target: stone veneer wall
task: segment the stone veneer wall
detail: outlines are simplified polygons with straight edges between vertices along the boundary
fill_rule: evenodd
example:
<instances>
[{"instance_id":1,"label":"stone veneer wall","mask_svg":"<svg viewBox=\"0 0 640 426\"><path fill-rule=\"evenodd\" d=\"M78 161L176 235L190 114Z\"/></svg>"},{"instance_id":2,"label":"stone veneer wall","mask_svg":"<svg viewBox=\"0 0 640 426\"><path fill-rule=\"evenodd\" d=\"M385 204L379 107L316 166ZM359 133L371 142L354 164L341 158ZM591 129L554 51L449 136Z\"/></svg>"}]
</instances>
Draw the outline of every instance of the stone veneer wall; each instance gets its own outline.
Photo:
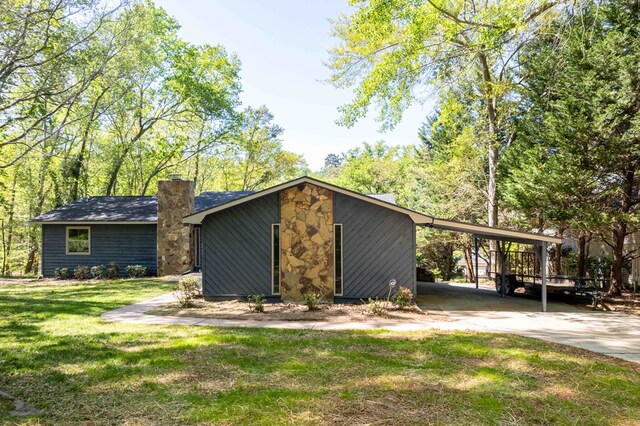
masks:
<instances>
[{"instance_id":1,"label":"stone veneer wall","mask_svg":"<svg viewBox=\"0 0 640 426\"><path fill-rule=\"evenodd\" d=\"M195 208L194 182L182 180L167 180L158 182L157 251L157 276L176 275L191 270L193 266L192 226L183 224L183 217L193 213Z\"/></svg>"},{"instance_id":2,"label":"stone veneer wall","mask_svg":"<svg viewBox=\"0 0 640 426\"><path fill-rule=\"evenodd\" d=\"M282 301L302 302L304 293L322 293L327 301L333 301L334 291L333 222L333 192L315 185L305 183L281 191L280 259L281 273L280 291Z\"/></svg>"}]
</instances>

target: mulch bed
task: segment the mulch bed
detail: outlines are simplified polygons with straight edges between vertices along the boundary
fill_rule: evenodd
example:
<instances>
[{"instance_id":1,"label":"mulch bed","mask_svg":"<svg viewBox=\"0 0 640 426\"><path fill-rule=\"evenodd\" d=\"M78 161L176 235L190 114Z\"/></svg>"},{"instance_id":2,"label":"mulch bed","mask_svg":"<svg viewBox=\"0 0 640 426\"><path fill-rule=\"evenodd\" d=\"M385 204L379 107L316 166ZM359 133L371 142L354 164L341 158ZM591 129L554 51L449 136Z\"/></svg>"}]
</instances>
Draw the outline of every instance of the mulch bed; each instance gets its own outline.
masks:
<instances>
[{"instance_id":1,"label":"mulch bed","mask_svg":"<svg viewBox=\"0 0 640 426\"><path fill-rule=\"evenodd\" d=\"M322 304L317 310L309 311L305 305L284 303L264 303L264 313L251 312L249 302L235 300L227 301L206 301L202 299L196 299L191 307L187 308L180 307L178 303L172 303L148 312L146 314L221 319L237 319L267 321L271 320L282 321L320 321L341 322L387 320L414 321L445 320L444 316L425 312L415 305L402 309L389 305L382 315L375 315L369 312L367 304Z\"/></svg>"}]
</instances>

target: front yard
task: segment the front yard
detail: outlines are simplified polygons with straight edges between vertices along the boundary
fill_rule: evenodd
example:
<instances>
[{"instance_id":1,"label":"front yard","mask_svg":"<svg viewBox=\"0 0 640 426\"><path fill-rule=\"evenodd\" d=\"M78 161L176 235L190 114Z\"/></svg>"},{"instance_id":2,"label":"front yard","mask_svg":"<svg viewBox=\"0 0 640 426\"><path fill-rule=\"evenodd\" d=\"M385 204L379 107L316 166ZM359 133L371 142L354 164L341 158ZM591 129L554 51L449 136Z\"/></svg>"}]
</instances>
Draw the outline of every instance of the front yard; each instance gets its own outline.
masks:
<instances>
[{"instance_id":1,"label":"front yard","mask_svg":"<svg viewBox=\"0 0 640 426\"><path fill-rule=\"evenodd\" d=\"M509 335L434 332L404 333L343 331L334 332L135 325L102 322L100 316L103 312L166 292L173 284L150 279L57 285L15 284L0 286L0 391L8 392L43 412L40 416L9 417L10 405L0 399L0 423L90 424L174 424L179 423L252 424L408 424L637 424L640 420L640 367L588 353Z\"/></svg>"}]
</instances>

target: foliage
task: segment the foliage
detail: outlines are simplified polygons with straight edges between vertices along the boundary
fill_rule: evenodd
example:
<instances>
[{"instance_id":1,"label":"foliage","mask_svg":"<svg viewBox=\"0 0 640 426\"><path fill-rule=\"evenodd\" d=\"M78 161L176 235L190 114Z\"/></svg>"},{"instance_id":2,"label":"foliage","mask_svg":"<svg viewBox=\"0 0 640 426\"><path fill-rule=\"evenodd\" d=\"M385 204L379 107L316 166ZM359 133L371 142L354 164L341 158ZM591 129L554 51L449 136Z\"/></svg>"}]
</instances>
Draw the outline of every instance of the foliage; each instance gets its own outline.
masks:
<instances>
[{"instance_id":1,"label":"foliage","mask_svg":"<svg viewBox=\"0 0 640 426\"><path fill-rule=\"evenodd\" d=\"M91 267L90 271L91 275L94 279L103 279L107 277L107 268L103 265L99 265Z\"/></svg>"},{"instance_id":2,"label":"foliage","mask_svg":"<svg viewBox=\"0 0 640 426\"><path fill-rule=\"evenodd\" d=\"M107 265L107 269L106 274L107 278L112 279L119 277L119 267L117 263L112 261Z\"/></svg>"},{"instance_id":3,"label":"foliage","mask_svg":"<svg viewBox=\"0 0 640 426\"><path fill-rule=\"evenodd\" d=\"M266 302L266 296L262 294L258 294L260 295L252 295L248 296L248 299L250 312L260 313L264 313L264 305Z\"/></svg>"},{"instance_id":4,"label":"foliage","mask_svg":"<svg viewBox=\"0 0 640 426\"><path fill-rule=\"evenodd\" d=\"M40 227L28 224L28 219L87 195L144 195L154 193L158 181L175 172L196 181L196 191L259 189L303 173L306 166L301 156L284 150L281 142L282 130L266 107L240 109L240 60L221 45L192 45L179 36L179 23L153 2L134 0L42 1L28 2L9 0L0 4L0 154L0 274L38 274L40 264Z\"/></svg>"},{"instance_id":5,"label":"foliage","mask_svg":"<svg viewBox=\"0 0 640 426\"><path fill-rule=\"evenodd\" d=\"M55 268L54 271L54 276L55 278L60 280L69 279L73 276L73 271L68 268Z\"/></svg>"},{"instance_id":6,"label":"foliage","mask_svg":"<svg viewBox=\"0 0 640 426\"><path fill-rule=\"evenodd\" d=\"M126 272L129 277L134 278L141 278L145 277L149 275L149 271L147 267L142 265L127 265L126 268Z\"/></svg>"},{"instance_id":7,"label":"foliage","mask_svg":"<svg viewBox=\"0 0 640 426\"><path fill-rule=\"evenodd\" d=\"M390 301L395 305L402 309L403 308L411 306L413 303L414 296L410 289L401 285L392 296Z\"/></svg>"},{"instance_id":8,"label":"foliage","mask_svg":"<svg viewBox=\"0 0 640 426\"><path fill-rule=\"evenodd\" d=\"M184 308L192 306L193 300L201 294L201 284L199 279L195 277L184 277L179 280L174 290L174 294L176 297L180 306Z\"/></svg>"},{"instance_id":9,"label":"foliage","mask_svg":"<svg viewBox=\"0 0 640 426\"><path fill-rule=\"evenodd\" d=\"M319 305L324 299L323 295L318 292L314 292L316 293L304 293L303 296L303 300L309 311L313 311L319 309Z\"/></svg>"},{"instance_id":10,"label":"foliage","mask_svg":"<svg viewBox=\"0 0 640 426\"><path fill-rule=\"evenodd\" d=\"M79 279L79 280L91 278L91 271L89 267L87 266L81 265L77 265L73 271L73 275L75 279Z\"/></svg>"},{"instance_id":11,"label":"foliage","mask_svg":"<svg viewBox=\"0 0 640 426\"><path fill-rule=\"evenodd\" d=\"M381 316L385 316L387 313L386 307L386 303L377 299L369 298L367 304L367 312L372 315Z\"/></svg>"},{"instance_id":12,"label":"foliage","mask_svg":"<svg viewBox=\"0 0 640 426\"><path fill-rule=\"evenodd\" d=\"M399 147L387 145L383 140L373 144L364 143L361 147L354 148L338 155L330 154L330 162L321 172L319 177L346 188L368 194L379 194L388 193L393 194L398 204L409 206L416 206L419 195L419 180L422 175L417 160L414 146Z\"/></svg>"},{"instance_id":13,"label":"foliage","mask_svg":"<svg viewBox=\"0 0 640 426\"><path fill-rule=\"evenodd\" d=\"M638 133L640 129L640 79L636 70L640 67L640 10L637 2L611 1L602 4L587 2L581 16L570 16L556 24L564 31L560 44L556 37L542 37L524 51L523 71L527 77L521 95L524 99L519 126L521 137L511 149L511 168L506 172L504 191L511 205L526 215L534 211L544 212L544 218L559 228L570 228L582 234L594 232L612 249L611 293L618 294L623 286L622 265L636 255L634 251L625 250L625 240L640 228L637 212L640 204L640 157Z\"/></svg>"}]
</instances>

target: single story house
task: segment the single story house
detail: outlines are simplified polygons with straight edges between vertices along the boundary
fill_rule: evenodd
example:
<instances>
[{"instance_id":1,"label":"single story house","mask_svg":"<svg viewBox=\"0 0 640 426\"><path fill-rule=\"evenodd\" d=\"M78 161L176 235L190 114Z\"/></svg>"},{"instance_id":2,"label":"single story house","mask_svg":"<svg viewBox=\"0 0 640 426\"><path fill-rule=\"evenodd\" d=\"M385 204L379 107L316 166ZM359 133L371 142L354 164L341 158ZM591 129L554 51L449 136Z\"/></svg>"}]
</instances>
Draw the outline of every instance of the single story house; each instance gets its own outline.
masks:
<instances>
[{"instance_id":1,"label":"single story house","mask_svg":"<svg viewBox=\"0 0 640 426\"><path fill-rule=\"evenodd\" d=\"M160 181L157 196L137 197L87 197L32 219L42 225L42 275L52 277L55 268L105 264L115 260L120 266L139 264L147 266L152 273L159 275L174 275L197 269L202 271L203 293L206 299L235 298L258 294L285 301L301 301L306 293L321 293L327 301L386 297L391 279L417 293L415 229L418 225L469 233L482 237L538 244L556 242L557 238L440 219L396 205L389 194L365 195L308 177L303 177L257 192L208 192L195 196L193 182L179 179Z\"/></svg>"}]
</instances>

